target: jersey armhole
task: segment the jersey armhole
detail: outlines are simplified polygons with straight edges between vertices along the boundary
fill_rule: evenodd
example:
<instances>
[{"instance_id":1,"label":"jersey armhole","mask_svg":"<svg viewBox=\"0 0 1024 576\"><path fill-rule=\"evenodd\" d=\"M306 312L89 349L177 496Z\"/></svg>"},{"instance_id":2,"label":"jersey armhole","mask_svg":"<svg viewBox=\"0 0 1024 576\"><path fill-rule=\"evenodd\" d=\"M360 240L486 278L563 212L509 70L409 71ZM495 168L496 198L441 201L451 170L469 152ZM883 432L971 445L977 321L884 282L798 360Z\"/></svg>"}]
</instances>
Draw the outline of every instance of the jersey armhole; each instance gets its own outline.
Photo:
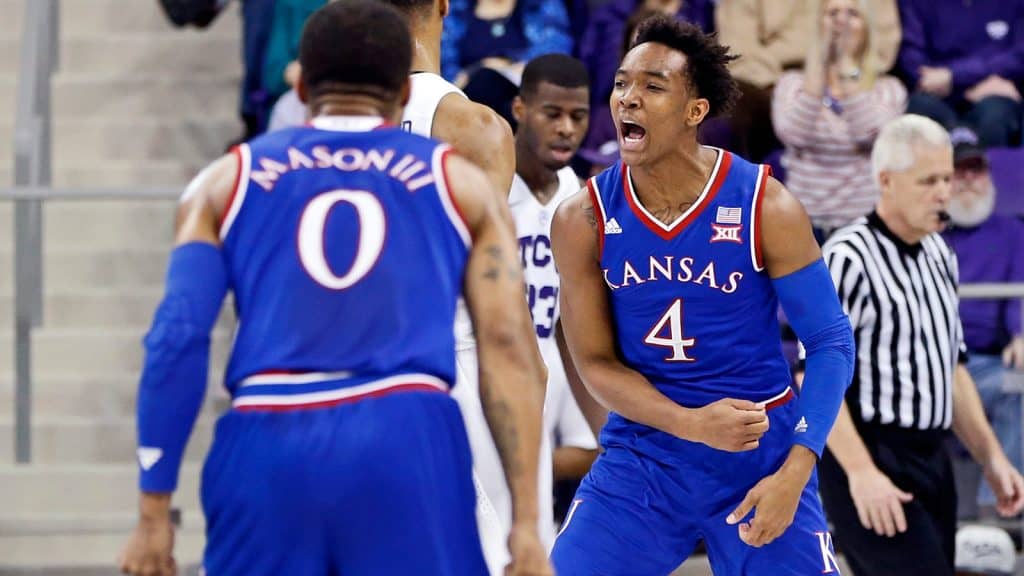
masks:
<instances>
[{"instance_id":1,"label":"jersey armhole","mask_svg":"<svg viewBox=\"0 0 1024 576\"><path fill-rule=\"evenodd\" d=\"M750 229L751 239L750 243L752 264L755 271L760 272L764 271L764 263L762 251L761 232L761 211L764 192L768 179L772 174L772 170L770 166L761 164L758 168L758 176L756 180L754 194L752 202L751 223Z\"/></svg>"},{"instance_id":2,"label":"jersey armhole","mask_svg":"<svg viewBox=\"0 0 1024 576\"><path fill-rule=\"evenodd\" d=\"M443 208L451 224L467 248L472 245L472 238L468 224L454 196L451 194L447 170L447 160L452 151L451 147L443 144L434 149L432 161L435 178L435 188Z\"/></svg>"},{"instance_id":3,"label":"jersey armhole","mask_svg":"<svg viewBox=\"0 0 1024 576\"><path fill-rule=\"evenodd\" d=\"M249 182L251 155L250 147L244 143L232 148L232 154L236 157L238 164L234 186L225 208L220 224L219 236L222 241L226 238L244 202Z\"/></svg>"},{"instance_id":4,"label":"jersey armhole","mask_svg":"<svg viewBox=\"0 0 1024 576\"><path fill-rule=\"evenodd\" d=\"M598 262L603 256L603 251L605 240L605 224L607 220L604 208L598 188L596 177L591 177L587 182L587 188L590 198L596 221L595 225L598 237Z\"/></svg>"}]
</instances>

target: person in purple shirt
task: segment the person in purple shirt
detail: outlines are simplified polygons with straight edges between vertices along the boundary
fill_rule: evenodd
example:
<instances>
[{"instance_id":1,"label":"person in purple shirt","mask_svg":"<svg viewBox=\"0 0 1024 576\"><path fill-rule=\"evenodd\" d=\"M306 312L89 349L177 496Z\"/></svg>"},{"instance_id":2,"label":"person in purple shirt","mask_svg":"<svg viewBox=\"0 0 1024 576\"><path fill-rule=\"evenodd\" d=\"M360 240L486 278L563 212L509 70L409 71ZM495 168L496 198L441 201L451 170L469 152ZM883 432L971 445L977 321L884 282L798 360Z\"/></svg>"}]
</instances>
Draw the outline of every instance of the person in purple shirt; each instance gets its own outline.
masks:
<instances>
[{"instance_id":1,"label":"person in purple shirt","mask_svg":"<svg viewBox=\"0 0 1024 576\"><path fill-rule=\"evenodd\" d=\"M580 154L601 169L617 158L617 133L610 114L609 101L616 71L624 53L623 46L630 44L626 39L627 31L639 23L636 16L653 14L659 12L676 16L679 20L693 23L707 33L714 29L714 2L710 0L610 0L592 14L578 48L579 57L586 64L591 80L591 127Z\"/></svg>"},{"instance_id":2,"label":"person in purple shirt","mask_svg":"<svg viewBox=\"0 0 1024 576\"><path fill-rule=\"evenodd\" d=\"M1024 80L1024 0L975 1L955 0L900 0L900 14L904 34L897 64L913 93L908 104L908 112L929 116L950 129L963 122L973 126L983 146L1014 146L1020 143L1022 110L1020 89Z\"/></svg>"},{"instance_id":3,"label":"person in purple shirt","mask_svg":"<svg viewBox=\"0 0 1024 576\"><path fill-rule=\"evenodd\" d=\"M953 224L942 235L958 257L961 284L988 282L1024 282L1024 257L1019 248L1024 246L1024 223L1014 217L993 213L996 191L989 173L988 161L976 135L966 128L957 128L950 134L954 144L954 164L953 193L948 210ZM1021 300L1010 300L960 300L960 314L969 353L968 369L974 379L990 422L1006 453L1016 468L1021 466L1021 404L1018 397L1003 392L1004 382L1010 370L1024 370L1024 337L1022 333ZM981 482L976 501L982 511L995 507L996 498L986 482Z\"/></svg>"}]
</instances>

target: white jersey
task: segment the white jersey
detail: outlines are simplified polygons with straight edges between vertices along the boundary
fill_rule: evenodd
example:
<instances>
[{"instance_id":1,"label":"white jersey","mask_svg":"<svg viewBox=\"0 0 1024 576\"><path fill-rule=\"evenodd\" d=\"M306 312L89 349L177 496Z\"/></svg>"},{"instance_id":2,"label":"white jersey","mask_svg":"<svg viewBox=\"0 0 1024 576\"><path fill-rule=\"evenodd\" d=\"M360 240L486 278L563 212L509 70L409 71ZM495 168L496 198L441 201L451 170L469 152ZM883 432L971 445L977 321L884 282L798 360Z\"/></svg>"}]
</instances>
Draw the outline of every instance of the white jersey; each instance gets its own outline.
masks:
<instances>
[{"instance_id":1,"label":"white jersey","mask_svg":"<svg viewBox=\"0 0 1024 576\"><path fill-rule=\"evenodd\" d=\"M469 315L464 302L460 297L456 312L454 329L456 341L457 381L451 395L459 404L465 423L473 457L475 482L477 489L477 514L481 543L490 573L494 576L501 576L510 557L507 547L507 539L511 526L511 497L497 450L483 412L479 394L478 367L475 340ZM432 130L435 113L441 101L450 94L455 93L465 96L462 91L436 74L420 72L410 75L411 89L410 100L403 113L402 129L428 137L433 137ZM550 444L544 434L540 451L538 496L541 539L550 550L554 540L554 528L550 519L552 512L552 468Z\"/></svg>"},{"instance_id":2,"label":"white jersey","mask_svg":"<svg viewBox=\"0 0 1024 576\"><path fill-rule=\"evenodd\" d=\"M559 204L577 192L581 186L573 170L566 166L558 172L558 189L546 204L541 204L518 174L514 178L509 200L519 242L528 300L541 352L549 371L544 416L545 431L553 445L566 445L589 449L596 449L596 441L571 393L554 332L555 324L560 317L559 296L560 283L551 249L550 232L552 219Z\"/></svg>"},{"instance_id":3,"label":"white jersey","mask_svg":"<svg viewBox=\"0 0 1024 576\"><path fill-rule=\"evenodd\" d=\"M401 125L403 130L427 137L433 137L432 130L435 113L441 101L447 96L454 93L466 97L460 89L440 76L429 72L416 72L410 76L410 99L404 110ZM472 326L464 300L459 298L455 318L455 328L456 350L467 350L475 348L475 341L472 330Z\"/></svg>"}]
</instances>

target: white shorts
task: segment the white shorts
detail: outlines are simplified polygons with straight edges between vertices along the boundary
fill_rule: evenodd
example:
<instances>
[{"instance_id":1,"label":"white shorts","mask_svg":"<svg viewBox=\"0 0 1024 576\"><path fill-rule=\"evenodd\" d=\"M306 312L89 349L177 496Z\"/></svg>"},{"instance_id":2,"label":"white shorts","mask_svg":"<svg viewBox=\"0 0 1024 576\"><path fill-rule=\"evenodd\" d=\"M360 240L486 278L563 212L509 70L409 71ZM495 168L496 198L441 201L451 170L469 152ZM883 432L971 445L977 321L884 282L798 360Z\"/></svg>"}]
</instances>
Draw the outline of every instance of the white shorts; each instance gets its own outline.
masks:
<instances>
[{"instance_id":1,"label":"white shorts","mask_svg":"<svg viewBox=\"0 0 1024 576\"><path fill-rule=\"evenodd\" d=\"M457 374L456 385L451 395L459 404L465 423L473 458L474 482L477 487L477 520L483 552L492 576L501 576L510 559L507 544L508 533L511 527L511 497L497 450L484 415L479 395L478 364L476 352L476 348L456 351ZM548 435L542 432L538 480L539 527L541 540L549 552L554 540L554 527L552 523L552 454Z\"/></svg>"}]
</instances>

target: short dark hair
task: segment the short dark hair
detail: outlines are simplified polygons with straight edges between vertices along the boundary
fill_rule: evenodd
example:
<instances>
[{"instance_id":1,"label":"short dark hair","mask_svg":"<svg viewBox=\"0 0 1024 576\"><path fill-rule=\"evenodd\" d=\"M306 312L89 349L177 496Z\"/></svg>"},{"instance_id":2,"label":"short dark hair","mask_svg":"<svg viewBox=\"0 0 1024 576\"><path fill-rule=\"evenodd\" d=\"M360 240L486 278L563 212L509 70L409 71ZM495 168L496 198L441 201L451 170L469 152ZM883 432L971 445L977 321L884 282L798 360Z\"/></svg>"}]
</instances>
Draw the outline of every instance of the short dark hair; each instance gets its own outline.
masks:
<instances>
[{"instance_id":1,"label":"short dark hair","mask_svg":"<svg viewBox=\"0 0 1024 576\"><path fill-rule=\"evenodd\" d=\"M392 6L404 12L409 13L415 11L424 9L433 6L435 0L378 0L384 3Z\"/></svg>"},{"instance_id":2,"label":"short dark hair","mask_svg":"<svg viewBox=\"0 0 1024 576\"><path fill-rule=\"evenodd\" d=\"M708 117L713 117L728 113L732 108L739 96L739 89L727 66L738 57L729 53L729 47L720 45L714 35L707 34L695 25L677 20L666 15L658 14L643 21L638 27L635 38L630 46L630 50L642 44L653 42L683 53L687 57L686 74L694 87L699 97L707 99L710 105Z\"/></svg>"},{"instance_id":3,"label":"short dark hair","mask_svg":"<svg viewBox=\"0 0 1024 576\"><path fill-rule=\"evenodd\" d=\"M526 97L535 94L540 83L545 82L564 88L578 88L585 87L589 89L590 81L588 72L584 64L580 60L564 54L553 53L540 56L528 62L523 71L520 87L520 94Z\"/></svg>"},{"instance_id":4,"label":"short dark hair","mask_svg":"<svg viewBox=\"0 0 1024 576\"><path fill-rule=\"evenodd\" d=\"M339 0L327 4L310 16L305 25L300 43L300 60L304 81L311 98L326 92L362 92L387 97L395 96L404 85L410 72L412 56L412 43L407 21L402 14L390 6L371 0Z\"/></svg>"}]
</instances>

